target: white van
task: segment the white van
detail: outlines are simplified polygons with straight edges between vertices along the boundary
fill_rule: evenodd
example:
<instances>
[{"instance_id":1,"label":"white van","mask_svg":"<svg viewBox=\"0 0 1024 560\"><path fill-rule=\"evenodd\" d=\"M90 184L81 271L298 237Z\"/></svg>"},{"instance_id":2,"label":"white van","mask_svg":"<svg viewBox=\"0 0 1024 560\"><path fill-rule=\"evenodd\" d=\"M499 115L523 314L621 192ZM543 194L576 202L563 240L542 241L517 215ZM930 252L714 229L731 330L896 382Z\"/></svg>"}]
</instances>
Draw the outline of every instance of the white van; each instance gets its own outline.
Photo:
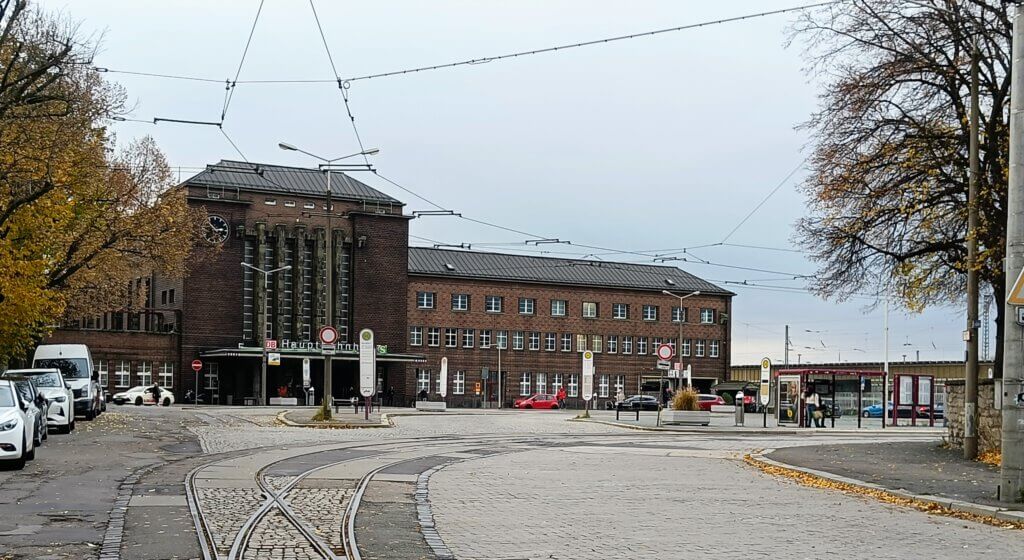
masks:
<instances>
[{"instance_id":1,"label":"white van","mask_svg":"<svg viewBox=\"0 0 1024 560\"><path fill-rule=\"evenodd\" d=\"M55 368L60 370L65 380L72 388L74 397L74 414L83 416L88 420L95 418L101 412L101 400L98 376L95 372L92 358L88 346L81 344L53 344L37 346L33 360L33 368Z\"/></svg>"}]
</instances>

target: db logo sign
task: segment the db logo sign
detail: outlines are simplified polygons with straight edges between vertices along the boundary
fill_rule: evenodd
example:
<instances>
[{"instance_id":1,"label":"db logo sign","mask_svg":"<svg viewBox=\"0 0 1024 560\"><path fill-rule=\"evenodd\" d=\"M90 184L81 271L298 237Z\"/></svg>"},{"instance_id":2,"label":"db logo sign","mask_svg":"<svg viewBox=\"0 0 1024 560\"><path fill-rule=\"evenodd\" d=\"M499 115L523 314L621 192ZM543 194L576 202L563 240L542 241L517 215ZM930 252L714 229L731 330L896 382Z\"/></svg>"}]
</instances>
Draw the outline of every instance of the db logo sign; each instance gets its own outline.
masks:
<instances>
[{"instance_id":1,"label":"db logo sign","mask_svg":"<svg viewBox=\"0 0 1024 560\"><path fill-rule=\"evenodd\" d=\"M584 354L584 358L590 360L588 359L592 359L593 355L590 351L586 351Z\"/></svg>"}]
</instances>

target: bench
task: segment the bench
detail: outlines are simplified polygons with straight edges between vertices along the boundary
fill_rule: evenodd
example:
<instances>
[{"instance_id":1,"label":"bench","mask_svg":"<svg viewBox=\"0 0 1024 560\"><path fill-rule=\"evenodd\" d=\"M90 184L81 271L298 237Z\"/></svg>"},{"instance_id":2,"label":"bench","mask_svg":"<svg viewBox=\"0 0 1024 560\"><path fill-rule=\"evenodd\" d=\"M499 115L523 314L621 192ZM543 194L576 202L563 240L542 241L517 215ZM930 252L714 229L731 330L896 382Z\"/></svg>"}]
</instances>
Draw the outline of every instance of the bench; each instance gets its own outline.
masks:
<instances>
[{"instance_id":1,"label":"bench","mask_svg":"<svg viewBox=\"0 0 1024 560\"><path fill-rule=\"evenodd\" d=\"M446 411L446 402L424 401L416 401L415 410L420 411L441 412Z\"/></svg>"}]
</instances>

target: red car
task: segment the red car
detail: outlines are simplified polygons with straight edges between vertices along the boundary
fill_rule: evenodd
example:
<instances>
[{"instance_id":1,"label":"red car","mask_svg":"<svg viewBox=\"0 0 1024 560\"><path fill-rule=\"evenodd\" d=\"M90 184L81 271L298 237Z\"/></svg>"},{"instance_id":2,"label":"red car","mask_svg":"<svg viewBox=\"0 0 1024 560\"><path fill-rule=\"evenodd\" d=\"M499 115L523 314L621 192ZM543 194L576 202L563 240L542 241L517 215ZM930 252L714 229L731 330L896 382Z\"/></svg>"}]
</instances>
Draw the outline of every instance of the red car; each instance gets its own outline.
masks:
<instances>
[{"instance_id":1,"label":"red car","mask_svg":"<svg viewBox=\"0 0 1024 560\"><path fill-rule=\"evenodd\" d=\"M698 405L701 410L706 411L710 411L712 406L717 405L724 405L726 404L722 397L716 395L706 394L700 394L698 397Z\"/></svg>"},{"instance_id":2,"label":"red car","mask_svg":"<svg viewBox=\"0 0 1024 560\"><path fill-rule=\"evenodd\" d=\"M513 404L513 408L526 409L557 409L559 408L556 396L552 394L536 394L529 397L515 400Z\"/></svg>"}]
</instances>

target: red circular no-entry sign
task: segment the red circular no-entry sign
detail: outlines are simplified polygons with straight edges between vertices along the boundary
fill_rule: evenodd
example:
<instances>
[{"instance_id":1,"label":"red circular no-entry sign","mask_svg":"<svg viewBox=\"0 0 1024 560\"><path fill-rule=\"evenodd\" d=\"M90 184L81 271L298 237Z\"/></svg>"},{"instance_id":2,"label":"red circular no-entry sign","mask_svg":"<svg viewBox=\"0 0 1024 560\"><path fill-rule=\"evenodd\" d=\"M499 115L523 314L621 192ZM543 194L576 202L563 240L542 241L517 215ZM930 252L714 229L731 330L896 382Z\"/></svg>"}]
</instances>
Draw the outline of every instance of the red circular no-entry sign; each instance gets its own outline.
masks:
<instances>
[{"instance_id":1,"label":"red circular no-entry sign","mask_svg":"<svg viewBox=\"0 0 1024 560\"><path fill-rule=\"evenodd\" d=\"M334 327L328 326L323 326L319 331L319 339L321 343L326 344L332 344L336 343L339 337L338 332Z\"/></svg>"},{"instance_id":2,"label":"red circular no-entry sign","mask_svg":"<svg viewBox=\"0 0 1024 560\"><path fill-rule=\"evenodd\" d=\"M657 350L657 356L662 360L668 360L672 358L674 352L671 346L667 344L661 344Z\"/></svg>"},{"instance_id":3,"label":"red circular no-entry sign","mask_svg":"<svg viewBox=\"0 0 1024 560\"><path fill-rule=\"evenodd\" d=\"M195 372L199 372L202 368L202 363L200 360L196 359L191 364L192 368Z\"/></svg>"}]
</instances>

